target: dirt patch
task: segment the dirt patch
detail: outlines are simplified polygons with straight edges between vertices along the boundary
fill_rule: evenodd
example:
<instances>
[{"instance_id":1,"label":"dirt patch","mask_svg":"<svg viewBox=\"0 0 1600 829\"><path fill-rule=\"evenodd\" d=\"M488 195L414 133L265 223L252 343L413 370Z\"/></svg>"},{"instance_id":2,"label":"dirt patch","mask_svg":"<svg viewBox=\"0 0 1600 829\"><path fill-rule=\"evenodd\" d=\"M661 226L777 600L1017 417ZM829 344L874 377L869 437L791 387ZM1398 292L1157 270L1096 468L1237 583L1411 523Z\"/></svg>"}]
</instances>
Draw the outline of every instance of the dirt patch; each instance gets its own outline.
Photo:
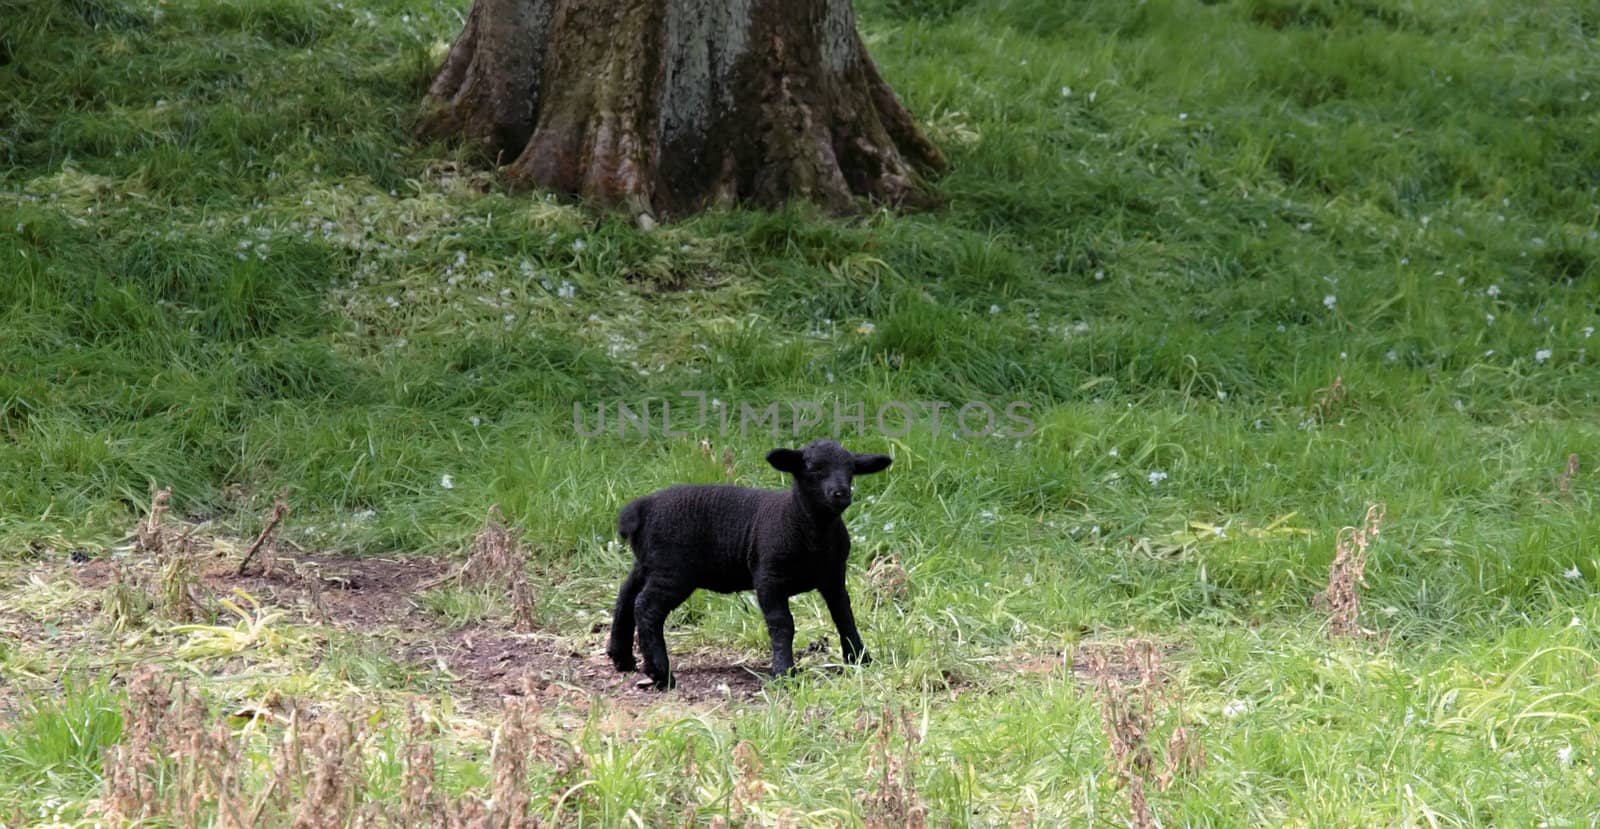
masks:
<instances>
[{"instance_id":1,"label":"dirt patch","mask_svg":"<svg viewBox=\"0 0 1600 829\"><path fill-rule=\"evenodd\" d=\"M439 641L418 643L408 648L407 658L417 662L439 660L458 681L460 690L482 702L491 702L502 695L522 694L529 688L541 690L560 686L645 706L666 699L694 703L748 700L759 694L765 683L763 666L741 661L736 655L716 652L695 652L674 655L673 666L678 687L665 694L638 685L643 675L618 673L603 653L585 653L571 642L543 634L520 634L502 629L474 626L451 633Z\"/></svg>"},{"instance_id":2,"label":"dirt patch","mask_svg":"<svg viewBox=\"0 0 1600 829\"><path fill-rule=\"evenodd\" d=\"M314 612L314 596L319 594L329 623L358 630L402 623L415 617L416 605L412 597L447 572L449 564L422 558L351 558L324 556L302 556L294 558L278 558L271 573L236 574L232 561L220 560L205 567L198 576L201 586L217 596L229 596L238 588L262 603L286 609L299 608ZM89 589L105 588L113 579L111 561L97 558L78 568L78 583Z\"/></svg>"},{"instance_id":3,"label":"dirt patch","mask_svg":"<svg viewBox=\"0 0 1600 829\"><path fill-rule=\"evenodd\" d=\"M469 706L495 706L503 695L573 692L646 707L667 700L695 704L750 700L766 685L765 666L732 653L702 650L672 654L677 688L664 694L638 685L643 675L617 673L602 652L603 624L585 632L589 635L570 638L550 631L516 632L509 623L476 624L449 630L438 618L420 609L418 595L449 580L457 563L418 558L350 558L304 555L278 558L271 573L236 574L232 560L221 558L205 561L197 580L204 591L223 598L240 589L264 606L299 611L303 619L369 635L368 641L385 644L395 660L448 676L459 702ZM84 589L105 589L114 578L111 560L97 559L76 567L77 580Z\"/></svg>"}]
</instances>

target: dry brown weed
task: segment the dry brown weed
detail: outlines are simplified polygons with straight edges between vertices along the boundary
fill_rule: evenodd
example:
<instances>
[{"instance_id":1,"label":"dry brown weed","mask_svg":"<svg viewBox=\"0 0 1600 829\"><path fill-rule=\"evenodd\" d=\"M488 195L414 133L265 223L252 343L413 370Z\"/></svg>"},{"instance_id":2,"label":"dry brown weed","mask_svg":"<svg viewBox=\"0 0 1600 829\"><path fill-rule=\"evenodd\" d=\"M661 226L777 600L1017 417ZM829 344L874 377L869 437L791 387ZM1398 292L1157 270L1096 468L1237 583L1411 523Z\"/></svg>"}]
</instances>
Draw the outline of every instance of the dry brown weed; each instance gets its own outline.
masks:
<instances>
[{"instance_id":1,"label":"dry brown weed","mask_svg":"<svg viewBox=\"0 0 1600 829\"><path fill-rule=\"evenodd\" d=\"M882 712L874 735L868 767L868 776L873 788L861 795L864 822L868 829L924 829L927 824L928 810L916 787L916 747L922 738L909 709L902 709L898 715L886 707ZM894 746L898 733L899 751Z\"/></svg>"},{"instance_id":2,"label":"dry brown weed","mask_svg":"<svg viewBox=\"0 0 1600 829\"><path fill-rule=\"evenodd\" d=\"M468 586L496 586L504 588L510 594L514 627L522 631L532 631L535 626L536 602L526 572L526 554L518 535L504 524L498 506L491 506L483 528L473 539L467 560L461 571L461 583Z\"/></svg>"},{"instance_id":3,"label":"dry brown weed","mask_svg":"<svg viewBox=\"0 0 1600 829\"><path fill-rule=\"evenodd\" d=\"M1186 725L1181 696L1162 669L1161 650L1152 642L1135 640L1122 644L1121 665L1113 666L1102 648L1089 651L1087 664L1100 705L1103 729L1108 740L1108 767L1129 793L1130 823L1136 829L1148 829L1157 825L1149 800L1149 788L1165 792L1181 773L1199 773L1205 762L1204 748L1191 734ZM1164 741L1158 734L1164 728L1168 732Z\"/></svg>"},{"instance_id":4,"label":"dry brown weed","mask_svg":"<svg viewBox=\"0 0 1600 829\"><path fill-rule=\"evenodd\" d=\"M1316 605L1329 615L1329 637L1371 636L1372 632L1359 626L1360 590L1366 586L1364 578L1368 550L1378 537L1380 524L1385 516L1385 504L1379 503L1369 506L1360 527L1346 527L1341 529L1336 538L1336 555L1330 566L1328 586L1313 599Z\"/></svg>"},{"instance_id":5,"label":"dry brown weed","mask_svg":"<svg viewBox=\"0 0 1600 829\"><path fill-rule=\"evenodd\" d=\"M368 760L377 737L365 728L373 719L333 711L308 720L292 714L281 738L273 742L264 760L250 757L224 717L208 724L205 707L190 688L152 670L137 674L129 684L123 741L105 752L101 814L112 822L202 827L288 826L303 829L327 827L433 827L437 829L535 829L543 824L535 812L530 775L534 762L551 769L551 790L569 792L587 767L583 755L549 736L539 726L537 699L530 696L509 699L490 747L491 781L487 791L447 797L438 790L431 727L415 709L410 709L397 753L402 762L399 796L385 801L375 797L368 787ZM561 812L561 797L552 793L549 800L553 812Z\"/></svg>"}]
</instances>

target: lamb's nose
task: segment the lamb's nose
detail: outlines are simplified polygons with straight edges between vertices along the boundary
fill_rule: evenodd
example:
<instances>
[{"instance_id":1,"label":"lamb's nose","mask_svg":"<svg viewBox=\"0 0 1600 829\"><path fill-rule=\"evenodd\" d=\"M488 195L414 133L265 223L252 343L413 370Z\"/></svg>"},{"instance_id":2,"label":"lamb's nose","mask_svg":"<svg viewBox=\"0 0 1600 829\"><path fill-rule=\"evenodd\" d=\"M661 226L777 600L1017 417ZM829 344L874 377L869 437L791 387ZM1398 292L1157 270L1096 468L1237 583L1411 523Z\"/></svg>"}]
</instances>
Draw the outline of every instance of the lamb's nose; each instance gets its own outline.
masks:
<instances>
[{"instance_id":1,"label":"lamb's nose","mask_svg":"<svg viewBox=\"0 0 1600 829\"><path fill-rule=\"evenodd\" d=\"M847 489L836 489L829 490L829 496L834 500L843 502L847 504L851 501L851 492Z\"/></svg>"}]
</instances>

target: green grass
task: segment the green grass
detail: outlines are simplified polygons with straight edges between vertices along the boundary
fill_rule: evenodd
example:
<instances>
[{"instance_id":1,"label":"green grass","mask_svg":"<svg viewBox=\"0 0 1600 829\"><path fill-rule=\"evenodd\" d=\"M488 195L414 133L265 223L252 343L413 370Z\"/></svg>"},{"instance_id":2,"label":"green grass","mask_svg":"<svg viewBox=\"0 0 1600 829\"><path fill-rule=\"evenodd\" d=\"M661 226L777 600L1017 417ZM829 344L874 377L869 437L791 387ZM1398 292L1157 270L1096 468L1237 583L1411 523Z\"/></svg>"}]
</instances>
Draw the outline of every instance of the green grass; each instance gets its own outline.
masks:
<instances>
[{"instance_id":1,"label":"green grass","mask_svg":"<svg viewBox=\"0 0 1600 829\"><path fill-rule=\"evenodd\" d=\"M1031 436L966 439L921 420L905 437L856 436L852 448L894 453L894 468L859 484L852 588L874 665L865 671L815 672L748 705L645 709L624 738L598 720L570 725L591 763L577 808L585 821L614 826L703 798L702 820L726 807L733 744L748 739L762 757L773 812L820 825L859 821L869 748L852 724L888 703L926 718L916 782L936 824L1113 825L1127 811L1106 770L1096 702L1070 675L1016 670L1085 640L1152 636L1181 647L1171 659L1211 762L1153 801L1165 825L1587 825L1597 805L1597 492L1600 293L1600 15L1587 3L1284 0L1104 2L862 0L862 28L885 75L951 159L941 211L832 220L808 209L712 213L650 232L552 199L473 187L466 158L410 140L410 119L466 4L391 0L0 1L0 488L0 575L20 590L36 558L112 548L159 485L173 487L174 512L249 534L280 490L294 505L287 532L300 546L344 554L457 555L495 502L536 549L540 622L585 648L628 562L611 533L621 503L669 482L722 480L722 449L733 450L738 482L778 486L763 452L823 434L576 435L572 404L639 404L690 390L757 408L793 399L877 408L887 401L1028 402ZM80 820L97 792L97 749L117 739L112 687L79 680L95 668L65 640L1 646L0 811ZM1367 574L1363 622L1384 640L1330 646L1308 601L1324 585L1336 531L1382 500L1390 514ZM697 596L680 612L671 647L732 649L759 663L766 648L761 618L744 598ZM449 691L362 641L333 638L309 682L445 698ZM419 601L440 628L498 619L491 597L444 587ZM875 602L866 566L892 554L910 573L905 597ZM797 599L798 642L832 634L819 599ZM706 781L701 794L674 778L692 741ZM45 619L63 607L23 590L14 618ZM481 783L483 756L462 750L447 777ZM1224 526L1226 536L1173 543L1192 520ZM1570 452L1583 464L1566 492L1555 483ZM1250 534L1287 515L1293 533ZM1344 397L1319 408L1337 377Z\"/></svg>"},{"instance_id":2,"label":"green grass","mask_svg":"<svg viewBox=\"0 0 1600 829\"><path fill-rule=\"evenodd\" d=\"M97 784L102 750L117 743L122 735L121 693L112 691L105 683L68 679L59 687L30 701L0 732L0 779L6 780L0 805L8 814L23 808L34 818L52 818L51 810L68 805L54 794L92 791Z\"/></svg>"}]
</instances>

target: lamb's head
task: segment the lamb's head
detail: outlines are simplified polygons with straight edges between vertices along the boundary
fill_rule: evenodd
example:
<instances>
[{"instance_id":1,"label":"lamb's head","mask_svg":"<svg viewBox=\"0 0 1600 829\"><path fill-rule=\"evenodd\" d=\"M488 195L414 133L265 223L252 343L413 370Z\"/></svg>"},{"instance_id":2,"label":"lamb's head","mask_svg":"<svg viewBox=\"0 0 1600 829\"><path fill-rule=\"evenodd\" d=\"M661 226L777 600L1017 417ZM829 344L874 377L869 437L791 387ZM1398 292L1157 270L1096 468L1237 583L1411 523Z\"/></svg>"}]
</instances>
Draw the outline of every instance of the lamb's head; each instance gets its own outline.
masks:
<instances>
[{"instance_id":1,"label":"lamb's head","mask_svg":"<svg viewBox=\"0 0 1600 829\"><path fill-rule=\"evenodd\" d=\"M833 513L841 513L852 504L852 479L856 475L877 473L889 467L893 459L885 455L853 453L832 440L818 439L802 449L777 448L768 453L767 460L773 467L794 477L796 489L809 501Z\"/></svg>"}]
</instances>

